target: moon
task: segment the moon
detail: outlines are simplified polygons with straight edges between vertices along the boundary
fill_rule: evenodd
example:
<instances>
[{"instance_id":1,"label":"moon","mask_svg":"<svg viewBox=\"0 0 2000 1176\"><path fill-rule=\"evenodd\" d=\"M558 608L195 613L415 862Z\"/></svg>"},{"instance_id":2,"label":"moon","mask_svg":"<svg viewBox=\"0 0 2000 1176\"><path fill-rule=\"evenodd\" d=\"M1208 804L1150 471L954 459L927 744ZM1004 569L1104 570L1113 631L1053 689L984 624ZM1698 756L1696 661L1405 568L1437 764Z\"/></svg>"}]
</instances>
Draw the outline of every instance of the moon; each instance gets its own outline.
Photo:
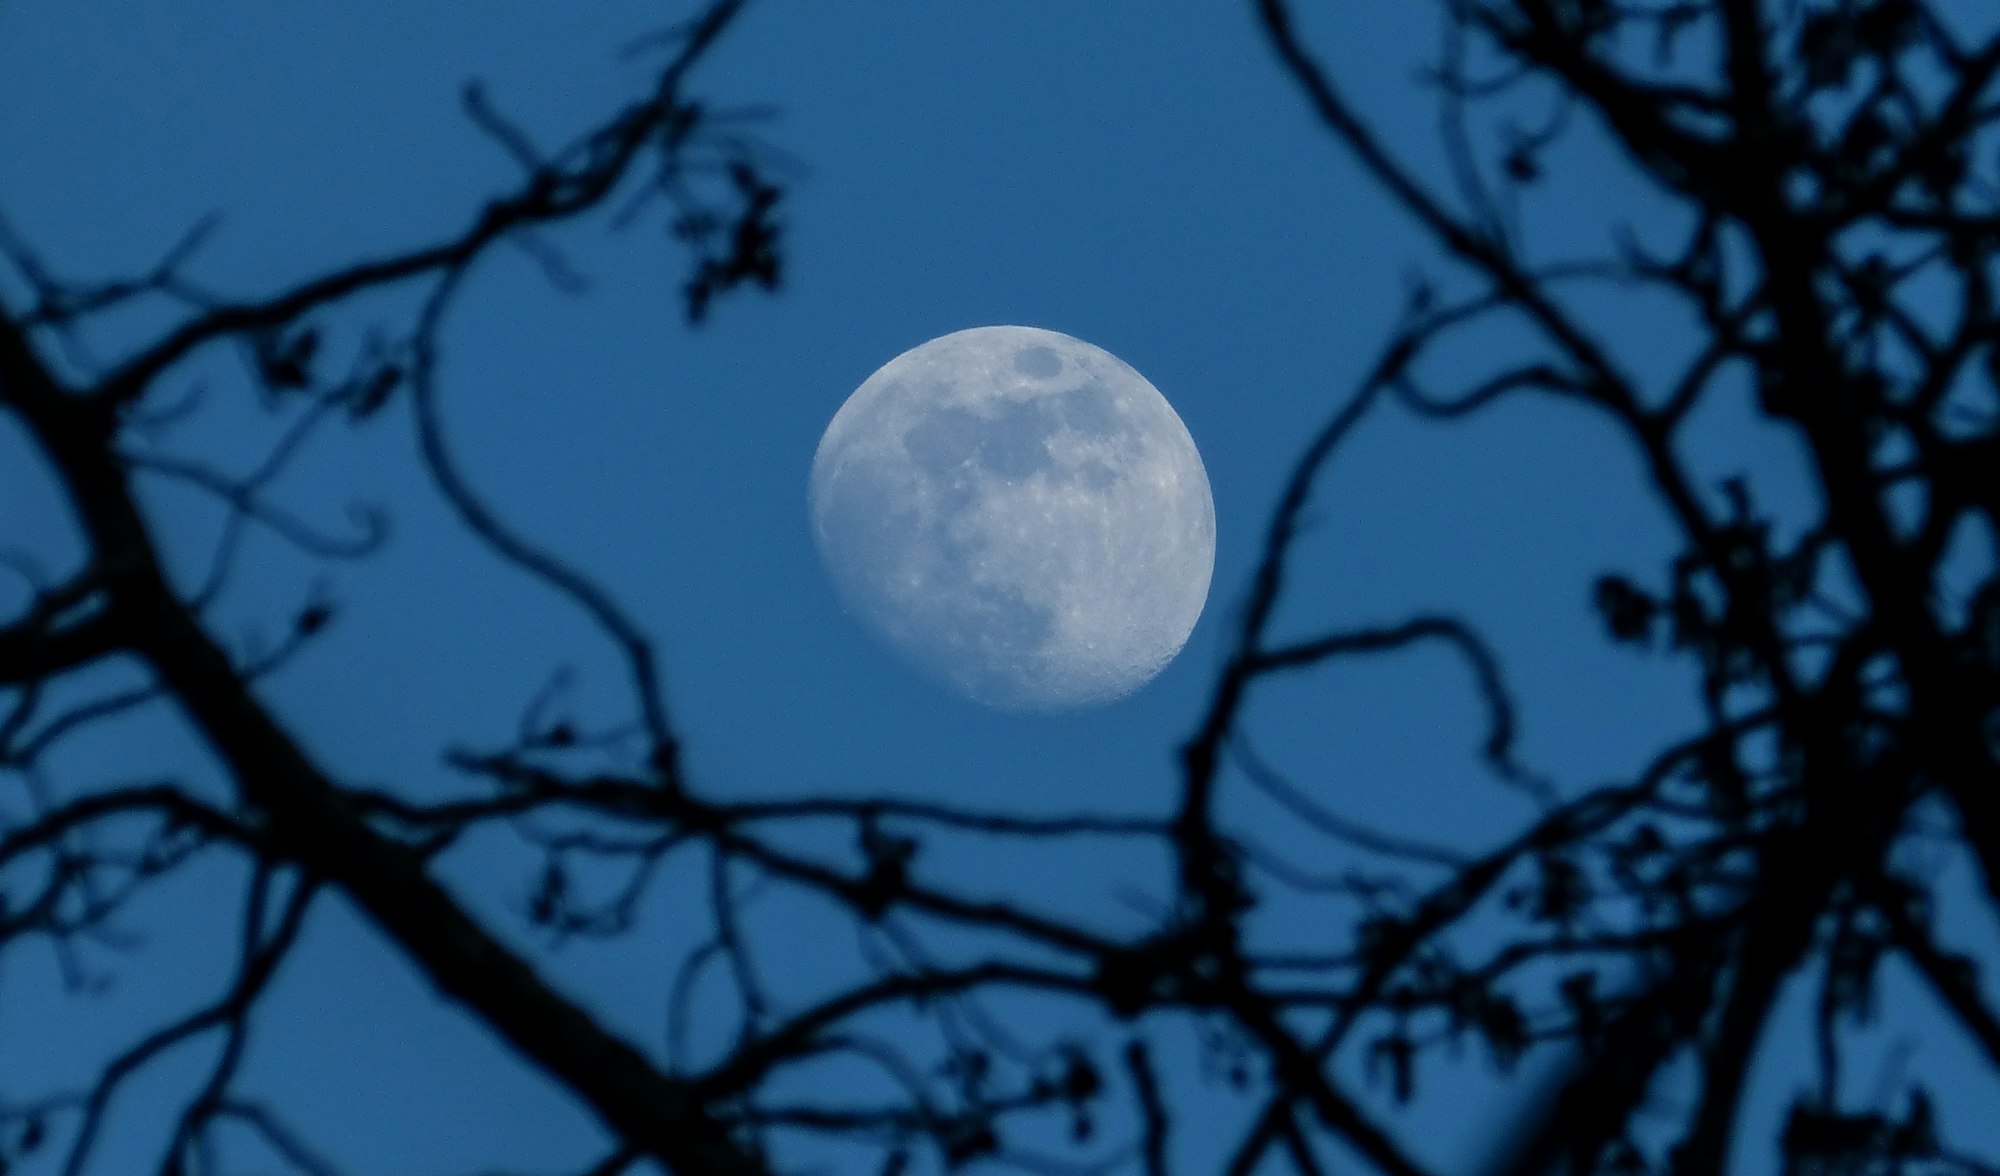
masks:
<instances>
[{"instance_id":1,"label":"moon","mask_svg":"<svg viewBox=\"0 0 2000 1176\"><path fill-rule=\"evenodd\" d=\"M1133 368L1096 346L1055 331L1023 326L986 326L950 333L906 351L869 376L837 411L818 446L810 476L809 507L814 541L843 604L916 669L979 703L1008 710L1060 710L1117 700L1153 679L1183 647L1206 602L1214 562L1215 524L1211 488L1193 439L1165 397Z\"/></svg>"}]
</instances>

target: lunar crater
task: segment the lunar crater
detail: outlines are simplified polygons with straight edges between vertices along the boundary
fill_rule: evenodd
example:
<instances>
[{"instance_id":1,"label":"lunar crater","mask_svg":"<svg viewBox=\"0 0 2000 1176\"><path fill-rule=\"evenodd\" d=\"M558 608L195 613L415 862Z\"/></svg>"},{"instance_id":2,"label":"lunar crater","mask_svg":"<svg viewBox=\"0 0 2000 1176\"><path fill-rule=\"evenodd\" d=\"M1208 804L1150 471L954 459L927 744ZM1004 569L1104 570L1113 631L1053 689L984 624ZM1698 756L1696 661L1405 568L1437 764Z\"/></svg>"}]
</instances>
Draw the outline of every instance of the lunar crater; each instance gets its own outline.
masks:
<instances>
[{"instance_id":1,"label":"lunar crater","mask_svg":"<svg viewBox=\"0 0 2000 1176\"><path fill-rule=\"evenodd\" d=\"M1019 347L1014 353L1013 362L1015 369L1022 374L1035 379L1049 379L1058 376L1062 370L1061 360L1053 349L1037 344L1028 344Z\"/></svg>"}]
</instances>

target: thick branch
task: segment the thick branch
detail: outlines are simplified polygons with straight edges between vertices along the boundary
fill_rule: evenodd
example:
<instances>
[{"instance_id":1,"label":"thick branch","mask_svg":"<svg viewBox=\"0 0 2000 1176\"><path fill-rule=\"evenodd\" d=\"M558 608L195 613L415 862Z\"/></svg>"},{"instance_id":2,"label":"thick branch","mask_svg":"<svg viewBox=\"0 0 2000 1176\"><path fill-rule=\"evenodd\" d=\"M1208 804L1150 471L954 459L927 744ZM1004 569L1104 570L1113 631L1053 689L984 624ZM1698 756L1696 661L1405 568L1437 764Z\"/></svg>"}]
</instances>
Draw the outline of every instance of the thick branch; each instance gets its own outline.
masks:
<instances>
[{"instance_id":1,"label":"thick branch","mask_svg":"<svg viewBox=\"0 0 2000 1176\"><path fill-rule=\"evenodd\" d=\"M223 651L213 643L175 596L106 435L92 424L102 418L57 386L11 325L0 324L0 402L14 406L56 466L100 561L127 569L110 587L114 607L137 637L136 647L227 767L245 803L265 816L269 850L328 880L367 913L441 991L478 1015L500 1036L575 1092L610 1129L681 1172L750 1174L761 1168L726 1137L689 1084L665 1077L632 1046L612 1036L473 921L425 871L421 854L376 834L250 691Z\"/></svg>"}]
</instances>

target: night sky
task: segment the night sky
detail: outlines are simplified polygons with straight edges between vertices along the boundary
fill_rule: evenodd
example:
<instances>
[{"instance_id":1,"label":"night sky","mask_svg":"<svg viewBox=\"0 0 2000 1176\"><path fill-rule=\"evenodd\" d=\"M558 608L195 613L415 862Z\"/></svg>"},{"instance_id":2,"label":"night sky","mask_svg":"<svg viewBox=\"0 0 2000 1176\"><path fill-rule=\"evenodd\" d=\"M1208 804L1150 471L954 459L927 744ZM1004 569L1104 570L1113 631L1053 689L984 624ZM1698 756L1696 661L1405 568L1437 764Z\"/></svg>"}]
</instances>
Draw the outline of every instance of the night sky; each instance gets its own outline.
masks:
<instances>
[{"instance_id":1,"label":"night sky","mask_svg":"<svg viewBox=\"0 0 2000 1176\"><path fill-rule=\"evenodd\" d=\"M475 269L443 332L441 386L453 450L482 493L516 528L598 577L660 644L670 710L696 787L727 797L874 790L1036 811L1167 811L1179 784L1173 751L1198 723L1279 491L1301 446L1371 365L1421 269L1452 289L1449 268L1310 117L1241 4L766 0L698 71L694 89L786 156L782 289L729 295L694 329L681 312L686 263L656 206L547 234L588 288L558 289L526 250L502 248ZM667 20L655 3L0 0L0 211L63 272L91 279L139 272L204 215L220 220L189 272L223 293L260 294L317 271L456 231L517 173L459 106L469 78L542 143L562 143L645 90L659 51L627 46ZM812 549L804 501L819 434L855 385L900 351L948 331L1000 322L1052 328L1106 348L1140 371L1173 403L1204 457L1218 512L1215 586L1186 650L1155 682L1114 705L1055 716L986 711L915 675L842 612ZM1610 646L1587 602L1600 572L1658 576L1673 551L1665 519L1618 436L1576 408L1527 400L1448 427L1387 410L1365 422L1319 484L1279 627L1290 636L1451 610L1489 635L1521 703L1521 756L1568 794L1636 769L1650 749L1696 722L1691 665ZM617 714L625 696L611 649L572 609L482 550L424 485L405 406L361 427L332 429L279 485L282 502L335 533L353 533L352 504L382 509L394 529L383 552L357 564L316 564L256 536L214 626L233 642L271 641L306 598L337 606L330 633L264 692L339 777L431 798L469 786L440 764L446 747L503 745L554 670L574 672L562 704L588 719ZM339 902L327 902L278 985L246 1072L352 1170L409 1173L579 1167L597 1128L453 1011ZM1479 770L1484 713L1461 663L1430 649L1269 684L1245 724L1262 754L1343 816L1459 849L1492 845L1536 811ZM86 1078L95 1052L201 998L224 980L239 874L195 869L126 918L142 944L89 955L108 992L66 997L44 949L0 958L0 1096ZM673 898L635 935L554 949L522 919L535 859L497 831L446 857L443 870L487 923L633 1041L660 1042ZM1431 5L1345 4L1306 25L1333 73L1424 176L1449 184L1419 63L1439 44ZM1588 254L1620 220L1644 234L1680 223L1581 125L1519 215L1530 256ZM968 858L955 874L1137 932L1169 885L1160 860ZM1883 1005L1901 1020L1854 1055L1852 1084L1899 1092L1899 1050L1948 1078L1941 1123L1970 1145L1986 1079L1892 969ZM240 356L218 347L186 365L173 385L207 394L160 448L245 470L280 419L242 381ZM1411 1108L1414 1153L1452 1172L1511 1112L1475 1049ZM1791 442L1721 403L1693 431L1704 476L1749 473L1777 513L1807 500ZM182 768L220 786L164 713L143 715L74 744L57 779L128 778ZM59 567L77 551L32 454L0 423L0 540ZM1680 312L1609 292L1585 316L1637 371L1667 370L1695 336ZM95 1170L153 1163L160 1118L209 1058L197 1048L137 1083ZM1749 1172L1774 1170L1772 1118L1798 1087L1803 998L1761 1056L1740 1156ZM198 582L219 517L202 498L159 485L149 498L178 571ZM772 973L800 978L853 945L836 924L773 912ZM66 365L82 379L169 322L159 305L112 317ZM350 355L370 323L407 324L415 299L389 294L328 316L329 348ZM1428 370L1443 384L1483 372L1522 341L1499 328L1468 339ZM1232 785L1229 820L1284 850L1293 832L1268 803ZM1182 1139L1191 1172L1226 1141L1221 1110ZM1986 947L1992 929L1948 918L1944 933Z\"/></svg>"}]
</instances>

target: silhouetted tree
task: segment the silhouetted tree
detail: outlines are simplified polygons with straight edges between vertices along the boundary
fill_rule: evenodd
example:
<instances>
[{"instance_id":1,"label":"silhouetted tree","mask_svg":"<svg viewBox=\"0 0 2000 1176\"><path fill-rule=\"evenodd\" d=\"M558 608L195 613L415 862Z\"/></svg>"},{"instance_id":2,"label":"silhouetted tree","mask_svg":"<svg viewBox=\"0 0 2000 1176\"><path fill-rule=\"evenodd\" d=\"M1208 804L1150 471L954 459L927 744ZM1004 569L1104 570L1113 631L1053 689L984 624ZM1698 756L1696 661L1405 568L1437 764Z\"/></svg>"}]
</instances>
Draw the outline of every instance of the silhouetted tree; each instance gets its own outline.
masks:
<instances>
[{"instance_id":1,"label":"silhouetted tree","mask_svg":"<svg viewBox=\"0 0 2000 1176\"><path fill-rule=\"evenodd\" d=\"M182 277L191 241L131 282L81 285L55 274L12 232L0 347L0 407L42 454L83 538L84 559L57 571L13 560L24 603L0 624L0 948L87 943L154 883L203 855L245 862L240 953L219 993L106 1060L84 1090L25 1090L33 1075L0 1076L0 1163L78 1174L132 1079L164 1055L206 1042L207 1076L182 1101L158 1171L209 1172L224 1134L261 1138L271 1161L315 1176L336 1170L273 1090L246 1089L239 1072L252 1014L319 902L350 903L430 982L596 1115L614 1143L589 1171L792 1172L840 1141L872 1172L998 1163L1175 1169L1175 1131L1212 1112L1170 1080L1161 1035L1194 1029L1223 1099L1245 1108L1225 1169L1425 1173L1400 1121L1370 1112L1347 1086L1357 1067L1407 1098L1438 1051L1473 1037L1504 1067L1537 1050L1566 1057L1553 1088L1529 1091L1494 1170L1707 1174L1725 1169L1752 1062L1787 985L1816 986L1815 1088L1793 1106L1775 1143L1793 1173L2000 1171L1953 1148L1917 1075L1893 1107L1862 1104L1840 1082L1842 1053L1888 960L1928 983L1953 1030L2000 1067L2000 1017L1978 962L1934 927L1936 873L1913 865L1912 844L1960 846L1977 865L1985 917L2000 913L2000 585L1992 567L2000 487L2000 323L1991 301L2000 217L2000 20L1904 0L1439 0L1447 37L1432 75L1451 180L1434 185L1369 128L1276 0L1254 5L1272 45L1328 132L1443 249L1452 271L1415 289L1400 326L1294 469L1172 805L1152 815L1024 815L878 797L727 802L683 771L649 643L602 586L516 533L462 479L442 440L433 387L440 319L474 264L501 243L527 244L561 278L533 231L648 192L692 256L685 311L698 321L732 288L777 284L781 188L754 140L718 130L687 78L742 5L723 0L658 44L667 55L653 91L561 150L545 154L473 89L467 112L520 162L522 179L437 244L346 266L263 298L215 297ZM1693 666L1704 721L1617 781L1584 789L1544 779L1514 756L1515 714L1498 657L1464 619L1432 613L1293 641L1272 636L1293 542L1317 475L1368 414L1400 410L1448 422L1521 396L1552 397L1616 426L1678 531L1678 549L1587 586L1610 639ZM255 689L328 626L333 603L308 597L275 649L232 651L205 622L250 526L324 559L365 557L380 534L324 535L266 493L310 431L407 401L432 484L473 535L586 612L623 652L635 721L587 725L533 699L513 745L450 753L467 791L442 802L345 779ZM1535 821L1471 857L1373 832L1318 806L1255 754L1240 723L1264 679L1426 646L1459 656L1488 708L1484 764L1541 806ZM610 1033L472 916L432 865L471 831L504 822L540 857L531 920L564 935L626 932L665 868L691 865L711 883L705 924L669 930L685 945L662 1058ZM1178 892L1148 933L1134 937L955 883L925 846L971 836L999 846L1129 840L1170 854ZM248 477L164 457L150 442L174 423L176 372L195 355L233 344L284 413L284 429ZM1592 145L1667 199L1587 255L1535 258L1517 225L1564 143ZM869 975L829 974L810 1003L772 997L741 907L747 885L805 896L871 946ZM1817 492L1810 519L1779 521L1753 471L1716 486L1697 474L1686 426L1709 403L1734 397L1796 438ZM212 750L220 781L55 779L50 753L133 711L164 707ZM204 580L176 579L133 483L166 477L210 494L231 520ZM50 357L91 317L143 297L175 300L179 322L107 371L80 378ZM1304 873L1217 819L1225 790L1262 791L1364 871ZM1690 354L1623 354L1592 322L1597 307L1620 298L1673 302L1700 326ZM415 291L422 309L337 373L320 352L334 310L388 288ZM1435 358L1495 319L1525 328L1507 365L1456 385ZM704 1052L680 1045L703 976L728 988L730 1042ZM1326 905L1311 950L1275 940L1253 915L1280 895ZM1071 1038L1004 1011L1023 993L1078 1009L1096 1031ZM1686 1096L1640 1125L1637 1112L1665 1089ZM139 669L142 684L105 686L112 666Z\"/></svg>"},{"instance_id":2,"label":"silhouetted tree","mask_svg":"<svg viewBox=\"0 0 2000 1176\"><path fill-rule=\"evenodd\" d=\"M1792 1107L1778 1144L1789 1172L1989 1171L1939 1139L1922 1079L1895 1108L1856 1106L1839 1082L1843 1038L1868 1014L1878 969L1893 957L1916 969L1989 1064L2000 1065L2000 1027L1975 962L1934 937L1932 877L1912 864L1910 845L1943 837L1976 860L1990 917L2000 893L1993 619L1995 380L1993 129L2000 44L1991 13L1899 0L1643 3L1566 0L1444 4L1448 43L1435 75L1459 199L1428 186L1375 135L1316 61L1280 0L1259 3L1272 44L1327 128L1449 254L1476 287L1467 302L1419 306L1362 395L1391 394L1419 415L1454 419L1521 395L1553 396L1608 419L1628 441L1679 532L1681 548L1655 568L1601 578L1594 597L1612 640L1651 647L1699 666L1704 723L1627 782L1555 808L1541 825L1390 920L1357 995L1383 1010L1453 998L1508 1009L1486 1032L1578 1043L1573 1071L1497 1165L1503 1170L1720 1172L1727 1161L1751 1066L1783 986L1802 975L1818 986L1815 1090ZM1514 221L1573 117L1675 209L1582 258L1529 258ZM1779 523L1752 476L1702 484L1687 426L1706 406L1737 397L1797 440L1817 495L1811 517ZM1514 364L1462 388L1433 387L1417 362L1467 321L1495 315L1527 325L1534 340ZM1592 299L1661 298L1702 326L1688 355L1619 354L1591 324ZM1436 962L1441 928L1523 874L1532 929L1478 961ZM1634 1115L1683 1059L1694 1065L1684 1112L1636 1133ZM1479 144L1467 132L1469 112L1541 104L1543 121ZM1566 961L1539 1008L1506 979L1534 958Z\"/></svg>"}]
</instances>

